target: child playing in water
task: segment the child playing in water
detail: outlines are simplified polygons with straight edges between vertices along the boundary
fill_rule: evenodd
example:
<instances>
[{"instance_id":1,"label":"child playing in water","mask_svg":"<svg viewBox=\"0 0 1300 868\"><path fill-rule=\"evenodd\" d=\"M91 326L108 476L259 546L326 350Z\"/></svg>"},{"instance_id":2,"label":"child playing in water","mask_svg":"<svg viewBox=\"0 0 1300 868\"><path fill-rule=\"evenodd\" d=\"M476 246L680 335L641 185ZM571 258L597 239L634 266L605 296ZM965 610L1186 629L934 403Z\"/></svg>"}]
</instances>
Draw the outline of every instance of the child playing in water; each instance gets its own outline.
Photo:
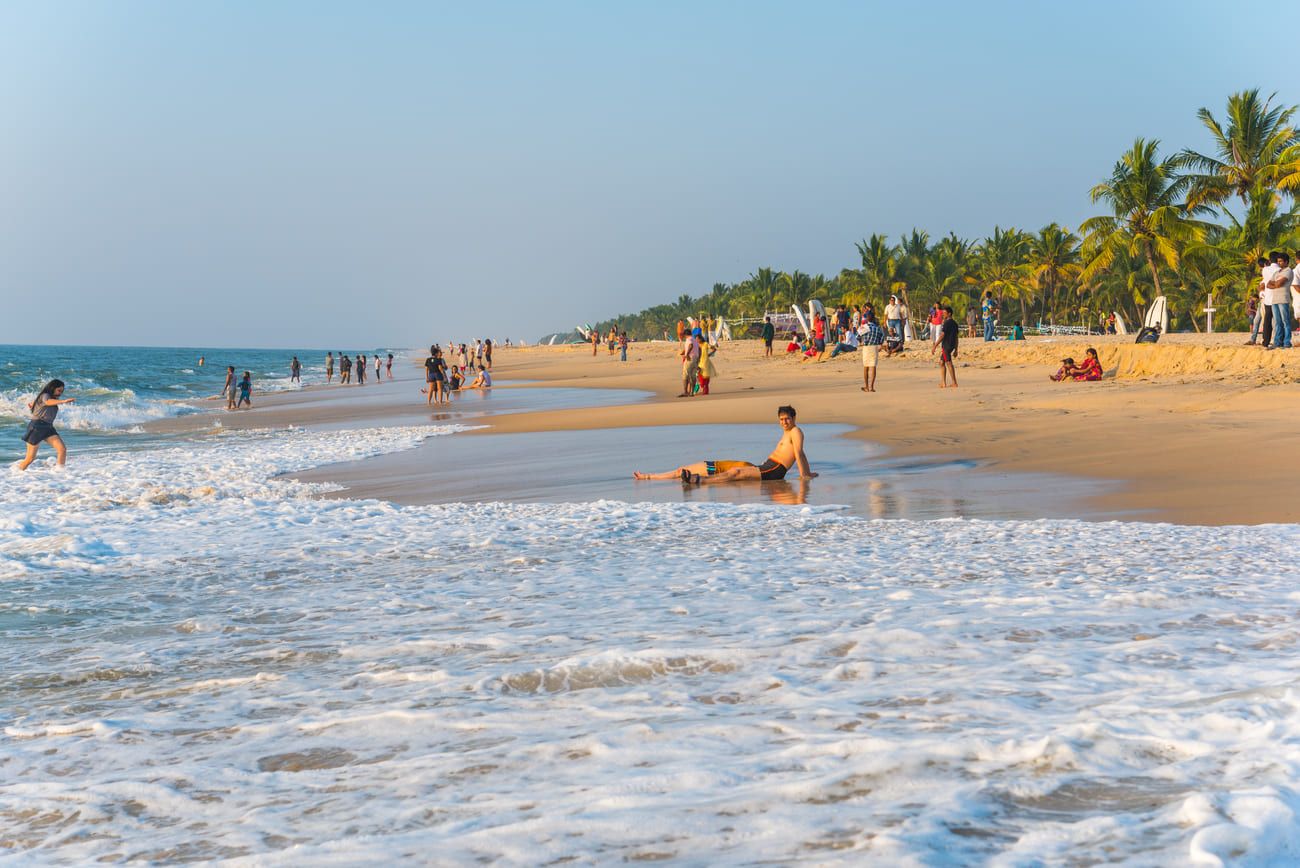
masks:
<instances>
[{"instance_id":1,"label":"child playing in water","mask_svg":"<svg viewBox=\"0 0 1300 868\"><path fill-rule=\"evenodd\" d=\"M29 405L32 416L22 439L26 445L26 456L17 464L18 470L25 470L34 461L40 444L47 441L55 451L58 465L64 467L66 459L66 447L53 425L60 405L75 402L75 398L62 398L66 386L61 380L53 379L47 383Z\"/></svg>"},{"instance_id":2,"label":"child playing in water","mask_svg":"<svg viewBox=\"0 0 1300 868\"><path fill-rule=\"evenodd\" d=\"M251 409L251 372L246 370L243 375L243 377L239 384L240 395L237 407L246 406Z\"/></svg>"}]
</instances>

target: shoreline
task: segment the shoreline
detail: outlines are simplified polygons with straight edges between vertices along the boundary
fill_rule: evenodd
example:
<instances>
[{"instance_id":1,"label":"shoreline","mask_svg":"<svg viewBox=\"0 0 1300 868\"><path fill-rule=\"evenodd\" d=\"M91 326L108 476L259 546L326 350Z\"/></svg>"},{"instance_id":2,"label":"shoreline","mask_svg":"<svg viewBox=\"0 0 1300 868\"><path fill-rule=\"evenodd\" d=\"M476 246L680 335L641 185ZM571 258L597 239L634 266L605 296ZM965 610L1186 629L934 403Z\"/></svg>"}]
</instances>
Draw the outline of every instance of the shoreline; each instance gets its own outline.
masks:
<instances>
[{"instance_id":1,"label":"shoreline","mask_svg":"<svg viewBox=\"0 0 1300 868\"><path fill-rule=\"evenodd\" d=\"M889 457L971 459L990 472L1020 471L1111 483L1105 493L1087 498L1087 518L1216 525L1300 522L1300 509L1281 491L1259 452L1295 429L1300 357L1241 345L1245 335L1221 333L1213 335L1171 335L1156 345L1134 345L1131 336L1037 338L1016 343L963 339L957 368L961 388L940 391L925 342L915 340L901 359L882 359L876 394L860 392L861 367L856 352L823 362L761 357L761 342L741 340L725 344L714 360L720 370L709 397L675 398L680 385L675 343L633 343L626 365L603 351L593 358L587 346L514 347L497 353L494 377L528 381L498 387L501 393L532 388L631 389L651 395L642 401L562 409L525 410L492 415L487 428L460 436L687 425L773 424L776 405L794 404L801 422L851 425L849 436L886 447ZM405 356L393 382L353 388L365 401L341 401L328 396L345 393L315 385L290 393L267 393L254 411L228 415L213 407L224 429L351 424L405 424L441 413L416 400L422 377L411 356ZM1091 345L1098 347L1108 377L1097 383L1052 383L1046 378L1053 360ZM206 412L150 425L154 431L201 427ZM352 474L349 496L371 496ZM810 460L816 470L816 443L811 443ZM708 456L682 456L683 462Z\"/></svg>"}]
</instances>

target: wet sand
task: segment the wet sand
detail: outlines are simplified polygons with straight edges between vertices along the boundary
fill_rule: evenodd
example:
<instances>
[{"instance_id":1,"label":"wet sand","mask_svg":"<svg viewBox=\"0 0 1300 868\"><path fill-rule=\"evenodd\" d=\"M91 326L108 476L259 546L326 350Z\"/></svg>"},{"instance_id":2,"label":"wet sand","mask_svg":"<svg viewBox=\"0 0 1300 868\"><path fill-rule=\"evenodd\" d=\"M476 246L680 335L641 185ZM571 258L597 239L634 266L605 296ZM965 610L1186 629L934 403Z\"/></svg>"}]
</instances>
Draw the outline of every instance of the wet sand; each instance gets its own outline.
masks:
<instances>
[{"instance_id":1,"label":"wet sand","mask_svg":"<svg viewBox=\"0 0 1300 868\"><path fill-rule=\"evenodd\" d=\"M971 461L985 473L1040 474L1101 482L1072 515L1199 524L1244 524L1300 521L1300 507L1285 485L1278 485L1269 450L1289 442L1300 421L1300 355L1242 346L1244 334L1169 335L1156 346L1135 346L1131 337L1045 338L1016 343L964 340L958 358L959 389L941 390L928 345L916 341L902 358L882 359L876 394L861 392L861 365L856 353L823 362L778 355L766 360L757 341L731 342L715 357L719 372L709 397L677 398L681 373L674 343L633 344L627 363L584 347L532 347L499 350L494 376L517 384L496 391L488 432L468 436L740 423L769 425L776 442L775 409L779 404L795 404L801 424L851 425L854 437L887 447L890 459ZM430 412L420 400L417 362L410 358L401 365L404 384L326 389L329 397L308 398L312 391L264 398L254 413L220 415L224 427L342 424L389 424L469 418L467 410ZM548 407L549 398L515 410L495 398L513 390L554 389L637 389L629 401L612 392L581 407ZM1099 383L1052 383L1047 379L1063 355L1079 357L1089 344L1097 346L1108 375ZM562 479L572 462L538 449L518 473ZM372 469L347 473L352 495L383 497L393 484L365 478ZM646 462L634 451L602 458L628 473ZM689 454L685 447L668 465L710 456ZM391 391L387 397L353 397L358 390ZM817 470L818 443L807 450ZM715 455L729 452L725 444L716 444ZM400 476L395 465L383 472Z\"/></svg>"},{"instance_id":2,"label":"wet sand","mask_svg":"<svg viewBox=\"0 0 1300 868\"><path fill-rule=\"evenodd\" d=\"M432 438L416 449L295 474L297 480L345 485L338 497L370 496L405 504L448 503L486 501L570 503L606 500L629 502L717 502L840 507L869 518L1112 518L1090 513L1087 505L1107 484L1080 478L990 470L968 460L890 458L883 448L849 436L854 429L843 425L805 425L806 436L816 447L818 478L746 484L685 486L678 482L632 480L630 468L659 471L696 459L737 457L760 462L774 444L774 425L687 425L678 427L623 428L497 434L486 428L481 435Z\"/></svg>"}]
</instances>

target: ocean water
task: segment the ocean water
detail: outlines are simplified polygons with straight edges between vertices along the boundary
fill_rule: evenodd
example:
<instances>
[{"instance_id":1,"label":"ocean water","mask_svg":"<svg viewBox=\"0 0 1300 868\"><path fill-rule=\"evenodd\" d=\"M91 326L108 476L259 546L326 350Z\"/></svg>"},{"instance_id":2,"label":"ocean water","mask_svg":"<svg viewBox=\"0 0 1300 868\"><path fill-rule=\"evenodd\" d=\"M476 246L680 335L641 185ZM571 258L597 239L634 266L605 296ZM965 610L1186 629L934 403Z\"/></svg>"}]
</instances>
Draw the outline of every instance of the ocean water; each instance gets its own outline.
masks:
<instances>
[{"instance_id":1,"label":"ocean water","mask_svg":"<svg viewBox=\"0 0 1300 868\"><path fill-rule=\"evenodd\" d=\"M22 456L23 448L19 439L30 415L26 406L45 383L57 377L67 384L67 395L77 397L77 403L60 407L56 427L79 432L78 448L84 450L135 448L154 442L139 438L139 424L198 411L190 402L220 394L228 365L235 365L240 377L245 369L251 371L255 392L298 389L289 379L289 361L296 354L302 364L302 378L308 382L323 380L326 349L296 349L146 348L0 345L0 462ZM393 353L400 357L405 351L374 349L345 350L351 354Z\"/></svg>"},{"instance_id":2,"label":"ocean water","mask_svg":"<svg viewBox=\"0 0 1300 868\"><path fill-rule=\"evenodd\" d=\"M1300 592L1297 527L1213 528L1067 521L871 520L835 507L716 503L458 503L418 506L319 497L329 486L284 477L309 468L468 437L454 424L337 431L228 432L140 451L107 449L58 471L44 459L26 475L0 468L0 859L22 864L230 859L234 864L352 864L385 860L525 864L658 861L692 864L1280 864L1300 859Z\"/></svg>"}]
</instances>

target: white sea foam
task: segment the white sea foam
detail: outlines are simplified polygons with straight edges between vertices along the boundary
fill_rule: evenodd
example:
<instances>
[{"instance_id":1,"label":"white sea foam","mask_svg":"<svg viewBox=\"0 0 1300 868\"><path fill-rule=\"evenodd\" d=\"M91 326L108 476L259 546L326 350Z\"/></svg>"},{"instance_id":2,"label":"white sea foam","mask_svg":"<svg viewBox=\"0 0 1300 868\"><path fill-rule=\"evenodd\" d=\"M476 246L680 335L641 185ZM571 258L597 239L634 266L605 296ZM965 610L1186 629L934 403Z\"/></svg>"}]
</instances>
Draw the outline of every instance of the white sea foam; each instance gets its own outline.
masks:
<instances>
[{"instance_id":1,"label":"white sea foam","mask_svg":"<svg viewBox=\"0 0 1300 868\"><path fill-rule=\"evenodd\" d=\"M182 403L141 397L129 388L116 391L100 388L86 390L77 395L79 402L60 406L56 426L73 430L91 430L106 431L190 412L190 408ZM30 417L28 405L35 395L34 391L11 391L0 392L0 418L24 420Z\"/></svg>"},{"instance_id":2,"label":"white sea foam","mask_svg":"<svg viewBox=\"0 0 1300 868\"><path fill-rule=\"evenodd\" d=\"M6 476L0 490L0 839L22 861L240 859L273 864L494 860L521 864L666 859L704 864L795 861L894 864L1025 864L1101 860L1149 864L1280 863L1300 857L1300 676L1295 527L1207 528L1063 522L880 522L824 511L713 504L481 504L416 508L312 497L320 489L273 477L288 470L407 447L450 428L218 435L192 446Z\"/></svg>"}]
</instances>

